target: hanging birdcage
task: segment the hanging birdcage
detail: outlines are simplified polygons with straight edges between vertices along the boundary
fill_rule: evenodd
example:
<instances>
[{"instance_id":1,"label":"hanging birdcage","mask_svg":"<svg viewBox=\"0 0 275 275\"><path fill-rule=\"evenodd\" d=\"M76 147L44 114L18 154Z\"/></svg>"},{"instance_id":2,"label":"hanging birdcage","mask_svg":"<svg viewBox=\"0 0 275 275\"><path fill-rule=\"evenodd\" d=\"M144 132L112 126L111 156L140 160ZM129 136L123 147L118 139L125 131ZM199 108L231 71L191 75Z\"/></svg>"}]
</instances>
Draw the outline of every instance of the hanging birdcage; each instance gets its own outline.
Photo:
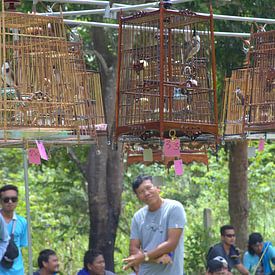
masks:
<instances>
[{"instance_id":1,"label":"hanging birdcage","mask_svg":"<svg viewBox=\"0 0 275 275\"><path fill-rule=\"evenodd\" d=\"M252 35L251 40L252 47L251 58L251 66L252 82L250 94L252 95L248 105L249 111L249 119L245 125L245 131L250 133L257 132L275 132L275 30L271 31L263 32L258 32Z\"/></svg>"},{"instance_id":2,"label":"hanging birdcage","mask_svg":"<svg viewBox=\"0 0 275 275\"><path fill-rule=\"evenodd\" d=\"M97 133L105 134L107 130L107 125L105 119L103 104L102 95L101 83L100 78L100 73L93 71L86 71L85 66L84 56L82 47L83 43L78 39L80 38L75 38L76 34L71 31L69 35L68 49L69 51L70 62L77 77L82 85L79 86L79 92L75 97L78 102L84 101L86 100L93 118L94 118L94 122ZM72 41L74 37L76 41ZM75 35L72 37L70 36Z\"/></svg>"},{"instance_id":3,"label":"hanging birdcage","mask_svg":"<svg viewBox=\"0 0 275 275\"><path fill-rule=\"evenodd\" d=\"M66 35L63 19L56 17L7 12L1 12L1 25L0 58L2 85L1 83L0 114L1 139L8 140L26 138L30 136L34 138L47 136L46 132L55 137L60 135L69 139L80 138L84 133L80 134L80 129L85 128L85 139L93 139L95 134L94 119L89 105L87 85L83 84L84 80L78 77L72 62ZM80 90L87 100L78 101Z\"/></svg>"},{"instance_id":4,"label":"hanging birdcage","mask_svg":"<svg viewBox=\"0 0 275 275\"><path fill-rule=\"evenodd\" d=\"M187 140L216 138L218 134L216 93L215 84L215 68L213 27L211 27L211 16L203 16L187 11L179 11L167 10L161 5L160 9L152 12L141 12L132 16L120 18L118 64L117 98L116 105L116 137L122 140L137 139L141 137L146 139L167 137L170 130L175 129L178 137L186 138Z\"/></svg>"},{"instance_id":5,"label":"hanging birdcage","mask_svg":"<svg viewBox=\"0 0 275 275\"><path fill-rule=\"evenodd\" d=\"M248 102L250 102L250 95L252 80L251 74L252 70L251 68L244 68L238 69L232 71L231 78L225 78L223 107L222 120L223 134L226 139L235 138L240 138L244 137L245 133L244 128L245 123L247 123L249 119L249 110L247 107Z\"/></svg>"}]
</instances>

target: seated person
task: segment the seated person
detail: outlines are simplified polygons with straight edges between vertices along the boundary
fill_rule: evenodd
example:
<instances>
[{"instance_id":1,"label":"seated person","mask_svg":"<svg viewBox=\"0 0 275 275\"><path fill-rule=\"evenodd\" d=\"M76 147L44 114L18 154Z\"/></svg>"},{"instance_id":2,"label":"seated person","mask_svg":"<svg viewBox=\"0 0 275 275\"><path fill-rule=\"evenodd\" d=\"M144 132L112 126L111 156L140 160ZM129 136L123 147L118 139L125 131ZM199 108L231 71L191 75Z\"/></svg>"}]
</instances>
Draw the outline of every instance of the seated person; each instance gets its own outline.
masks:
<instances>
[{"instance_id":1,"label":"seated person","mask_svg":"<svg viewBox=\"0 0 275 275\"><path fill-rule=\"evenodd\" d=\"M57 274L58 271L59 273L59 265L58 258L56 254L53 250L48 249L44 249L46 250L42 250L39 254L38 261L39 270L33 273L33 275L52 275Z\"/></svg>"},{"instance_id":2,"label":"seated person","mask_svg":"<svg viewBox=\"0 0 275 275\"><path fill-rule=\"evenodd\" d=\"M227 261L228 265L228 269L230 272L232 268L236 268L240 273L245 275L249 275L249 273L242 264L240 260L239 250L235 247L235 240L236 240L234 227L230 225L225 225L220 228L221 240L221 242L217 244L210 248L207 257L207 266L209 262L209 261L213 259L218 256L222 257Z\"/></svg>"},{"instance_id":3,"label":"seated person","mask_svg":"<svg viewBox=\"0 0 275 275\"><path fill-rule=\"evenodd\" d=\"M113 272L105 270L105 261L102 252L95 250L89 250L85 253L84 258L84 268L77 273L77 275L116 275Z\"/></svg>"},{"instance_id":4,"label":"seated person","mask_svg":"<svg viewBox=\"0 0 275 275\"><path fill-rule=\"evenodd\" d=\"M248 246L248 250L244 255L244 260L243 258L244 266L252 273L258 275L268 275L272 274L271 261L274 265L275 263L275 248L273 247L272 246L270 242L263 242L263 238L260 233L256 233L249 234Z\"/></svg>"},{"instance_id":5,"label":"seated person","mask_svg":"<svg viewBox=\"0 0 275 275\"><path fill-rule=\"evenodd\" d=\"M228 271L228 264L226 260L222 257L218 256L208 262L207 270L206 275L231 275L232 273Z\"/></svg>"}]
</instances>

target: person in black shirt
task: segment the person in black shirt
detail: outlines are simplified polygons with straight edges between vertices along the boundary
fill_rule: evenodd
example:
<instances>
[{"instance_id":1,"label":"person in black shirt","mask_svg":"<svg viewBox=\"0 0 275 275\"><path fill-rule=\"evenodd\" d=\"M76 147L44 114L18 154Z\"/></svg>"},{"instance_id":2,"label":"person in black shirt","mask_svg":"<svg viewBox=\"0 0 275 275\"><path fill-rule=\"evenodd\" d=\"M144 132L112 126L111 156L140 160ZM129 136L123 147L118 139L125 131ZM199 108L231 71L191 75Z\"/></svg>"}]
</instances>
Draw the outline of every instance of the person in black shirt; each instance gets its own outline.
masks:
<instances>
[{"instance_id":1,"label":"person in black shirt","mask_svg":"<svg viewBox=\"0 0 275 275\"><path fill-rule=\"evenodd\" d=\"M227 261L228 265L228 269L230 272L232 268L236 268L241 274L245 275L249 275L249 274L248 270L244 267L240 260L239 250L235 247L235 239L236 241L235 231L234 227L230 225L225 225L220 228L221 238L221 242L217 244L210 248L207 257L207 263L208 265L209 261L218 256L222 257Z\"/></svg>"}]
</instances>

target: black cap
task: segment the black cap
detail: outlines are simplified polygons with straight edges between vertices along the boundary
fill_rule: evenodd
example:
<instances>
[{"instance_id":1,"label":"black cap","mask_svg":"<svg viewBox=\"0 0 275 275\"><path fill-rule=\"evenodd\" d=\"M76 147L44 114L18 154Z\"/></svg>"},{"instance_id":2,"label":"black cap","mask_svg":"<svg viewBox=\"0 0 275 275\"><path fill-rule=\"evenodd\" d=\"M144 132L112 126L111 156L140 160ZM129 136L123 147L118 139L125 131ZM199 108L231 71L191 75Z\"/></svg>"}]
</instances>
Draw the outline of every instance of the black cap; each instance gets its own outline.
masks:
<instances>
[{"instance_id":1,"label":"black cap","mask_svg":"<svg viewBox=\"0 0 275 275\"><path fill-rule=\"evenodd\" d=\"M227 262L223 257L219 256L216 257L208 262L207 269L208 267L208 272L212 272L211 273L220 271L224 268L227 268L228 266Z\"/></svg>"}]
</instances>

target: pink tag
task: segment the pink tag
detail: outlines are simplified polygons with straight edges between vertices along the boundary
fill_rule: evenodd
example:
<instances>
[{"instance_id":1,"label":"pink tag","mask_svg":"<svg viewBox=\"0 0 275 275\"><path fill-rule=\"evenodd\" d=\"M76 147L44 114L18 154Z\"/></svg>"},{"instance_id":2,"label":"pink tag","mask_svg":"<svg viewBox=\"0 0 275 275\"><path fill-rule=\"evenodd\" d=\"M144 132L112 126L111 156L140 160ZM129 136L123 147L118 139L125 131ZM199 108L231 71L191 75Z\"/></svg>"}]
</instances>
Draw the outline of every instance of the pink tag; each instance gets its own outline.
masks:
<instances>
[{"instance_id":1,"label":"pink tag","mask_svg":"<svg viewBox=\"0 0 275 275\"><path fill-rule=\"evenodd\" d=\"M45 160L48 160L48 157L44 146L42 141L38 141L36 140L37 147L39 151L41 158Z\"/></svg>"},{"instance_id":2,"label":"pink tag","mask_svg":"<svg viewBox=\"0 0 275 275\"><path fill-rule=\"evenodd\" d=\"M183 176L183 166L182 159L178 159L180 160L174 160L175 175L181 176L182 174Z\"/></svg>"},{"instance_id":3,"label":"pink tag","mask_svg":"<svg viewBox=\"0 0 275 275\"><path fill-rule=\"evenodd\" d=\"M164 152L164 156L171 157L181 156L180 155L180 140L178 139L173 140L169 139L164 139L164 146L163 150Z\"/></svg>"},{"instance_id":4,"label":"pink tag","mask_svg":"<svg viewBox=\"0 0 275 275\"><path fill-rule=\"evenodd\" d=\"M39 164L37 165L41 164L41 161L39 151L37 148L29 148L28 153L28 157L29 163L34 164Z\"/></svg>"},{"instance_id":5,"label":"pink tag","mask_svg":"<svg viewBox=\"0 0 275 275\"><path fill-rule=\"evenodd\" d=\"M259 142L258 151L263 151L264 149L265 140L264 139L260 139Z\"/></svg>"}]
</instances>

